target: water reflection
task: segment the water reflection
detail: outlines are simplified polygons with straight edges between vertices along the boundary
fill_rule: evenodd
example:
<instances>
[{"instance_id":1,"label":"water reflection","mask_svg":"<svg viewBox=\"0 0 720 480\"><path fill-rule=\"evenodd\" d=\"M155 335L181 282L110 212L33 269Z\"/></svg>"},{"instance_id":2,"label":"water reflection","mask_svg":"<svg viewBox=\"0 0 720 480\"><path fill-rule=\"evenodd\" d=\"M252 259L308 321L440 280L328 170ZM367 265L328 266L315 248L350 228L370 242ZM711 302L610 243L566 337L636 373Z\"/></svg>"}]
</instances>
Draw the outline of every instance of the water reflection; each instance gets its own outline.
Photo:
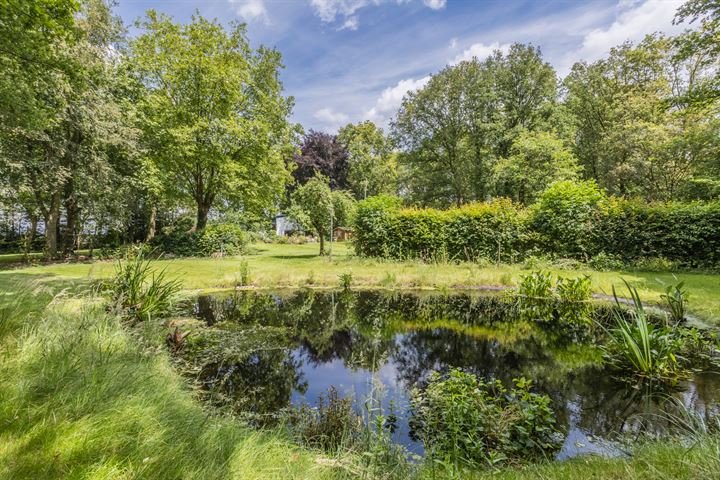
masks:
<instances>
[{"instance_id":1,"label":"water reflection","mask_svg":"<svg viewBox=\"0 0 720 480\"><path fill-rule=\"evenodd\" d=\"M520 375L533 380L536 390L551 396L558 423L568 435L558 458L566 458L585 452L613 453L601 440L610 440L621 434L648 432L662 433L667 427L668 396L708 417L717 413L720 387L719 377L708 374L680 384L675 392L660 392L647 386L639 387L616 381L600 364L585 360L595 358L592 347L579 347L534 325L508 321L509 303L498 295L461 294L453 295L431 295L418 293L356 292L322 292L306 291L264 293L242 292L229 295L199 297L193 306L193 314L206 322L222 347L202 351L198 377L216 401L256 415L264 421L287 406L313 402L332 385L344 395L353 396L361 408L371 394L379 398L386 411L392 407L400 417L394 439L420 454L421 446L413 441L406 414L410 389L421 386L432 372L458 367L489 379L498 378L508 385ZM231 339L240 332L245 340L235 348Z\"/></svg>"}]
</instances>

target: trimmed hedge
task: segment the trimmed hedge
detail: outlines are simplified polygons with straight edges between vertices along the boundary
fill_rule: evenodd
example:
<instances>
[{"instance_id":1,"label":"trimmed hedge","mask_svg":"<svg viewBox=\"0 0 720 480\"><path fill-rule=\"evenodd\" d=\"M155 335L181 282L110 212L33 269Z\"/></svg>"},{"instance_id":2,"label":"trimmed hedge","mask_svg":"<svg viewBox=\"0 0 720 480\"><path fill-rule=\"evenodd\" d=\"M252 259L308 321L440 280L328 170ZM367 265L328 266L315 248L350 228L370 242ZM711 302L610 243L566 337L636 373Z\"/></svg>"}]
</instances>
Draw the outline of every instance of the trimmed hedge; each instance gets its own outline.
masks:
<instances>
[{"instance_id":1,"label":"trimmed hedge","mask_svg":"<svg viewBox=\"0 0 720 480\"><path fill-rule=\"evenodd\" d=\"M687 267L720 267L720 202L670 203L649 204L641 201L608 198L592 182L561 182L550 187L534 206L525 208L504 199L467 205L447 210L401 208L399 199L391 197L372 197L358 203L354 227L354 242L356 253L362 256L403 259L410 258L463 261L484 258L492 260L515 261L531 255L546 255L558 258L575 258L586 261L597 255L616 257L626 262L662 257Z\"/></svg>"}]
</instances>

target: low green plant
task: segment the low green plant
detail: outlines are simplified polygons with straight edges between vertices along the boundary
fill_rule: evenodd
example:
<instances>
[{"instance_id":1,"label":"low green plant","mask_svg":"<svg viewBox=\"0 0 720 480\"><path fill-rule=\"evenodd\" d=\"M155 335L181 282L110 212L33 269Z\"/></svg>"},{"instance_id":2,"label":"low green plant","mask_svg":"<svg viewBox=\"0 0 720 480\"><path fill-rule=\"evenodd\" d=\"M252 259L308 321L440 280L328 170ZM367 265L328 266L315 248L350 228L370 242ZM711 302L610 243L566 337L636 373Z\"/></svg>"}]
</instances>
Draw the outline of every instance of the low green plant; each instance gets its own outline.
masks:
<instances>
[{"instance_id":1,"label":"low green plant","mask_svg":"<svg viewBox=\"0 0 720 480\"><path fill-rule=\"evenodd\" d=\"M305 445L331 452L335 452L342 447L350 448L357 442L363 430L363 420L355 411L351 399L346 397L341 397L336 387L331 386L326 393L320 394L316 407L312 408L305 404L300 407L291 418L290 425L293 431Z\"/></svg>"},{"instance_id":2,"label":"low green plant","mask_svg":"<svg viewBox=\"0 0 720 480\"><path fill-rule=\"evenodd\" d=\"M352 273L346 272L339 275L339 283L340 287L344 290L349 290L353 282L353 278Z\"/></svg>"},{"instance_id":3,"label":"low green plant","mask_svg":"<svg viewBox=\"0 0 720 480\"><path fill-rule=\"evenodd\" d=\"M523 461L550 457L560 447L562 440L548 396L531 392L532 383L524 378L514 379L514 388L506 389L499 380L486 382L469 373L454 369L444 376L436 372L432 374L425 389L414 391L411 398L412 414L411 425L415 434L423 443L430 461L452 466L455 471L464 467L493 466L504 463Z\"/></svg>"},{"instance_id":4,"label":"low green plant","mask_svg":"<svg viewBox=\"0 0 720 480\"><path fill-rule=\"evenodd\" d=\"M556 293L558 298L557 305L557 310L560 318L564 323L572 325L591 325L591 320L592 306L590 302L592 291L591 281L588 276L573 278L558 278L556 285Z\"/></svg>"},{"instance_id":5,"label":"low green plant","mask_svg":"<svg viewBox=\"0 0 720 480\"><path fill-rule=\"evenodd\" d=\"M308 285L313 285L316 283L316 279L314 270L311 270L308 274L305 280L305 284Z\"/></svg>"},{"instance_id":6,"label":"low green plant","mask_svg":"<svg viewBox=\"0 0 720 480\"><path fill-rule=\"evenodd\" d=\"M553 320L554 302L552 288L552 274L542 271L536 271L523 276L517 290L517 303L521 320L547 322Z\"/></svg>"},{"instance_id":7,"label":"low green plant","mask_svg":"<svg viewBox=\"0 0 720 480\"><path fill-rule=\"evenodd\" d=\"M223 223L221 224L210 224L200 233L197 242L197 253L203 256L234 256L246 253L248 242L248 235L237 225L229 223Z\"/></svg>"},{"instance_id":8,"label":"low green plant","mask_svg":"<svg viewBox=\"0 0 720 480\"><path fill-rule=\"evenodd\" d=\"M624 263L619 256L603 252L599 252L587 261L588 266L595 270L602 271L620 270L624 267Z\"/></svg>"},{"instance_id":9,"label":"low green plant","mask_svg":"<svg viewBox=\"0 0 720 480\"><path fill-rule=\"evenodd\" d=\"M125 260L119 260L116 264L115 274L107 286L112 298L114 305L122 315L136 321L148 320L153 317L161 317L170 313L174 299L181 288L181 282L175 279L171 280L167 278L165 269L156 270L153 265L153 261L146 258L144 250L140 249L138 251L129 253Z\"/></svg>"},{"instance_id":10,"label":"low green plant","mask_svg":"<svg viewBox=\"0 0 720 480\"><path fill-rule=\"evenodd\" d=\"M646 377L665 379L676 379L681 369L678 361L677 352L679 345L673 338L670 329L657 326L650 322L636 288L624 281L632 300L632 308L628 311L623 308L613 286L613 296L618 307L614 312L616 327L609 331L609 342L605 347L606 357L612 365L621 370L629 371L641 376ZM628 314L630 319L625 318Z\"/></svg>"},{"instance_id":11,"label":"low green plant","mask_svg":"<svg viewBox=\"0 0 720 480\"><path fill-rule=\"evenodd\" d=\"M688 293L686 289L684 289L684 282L682 281L669 285L665 289L665 293L660 296L668 309L669 317L670 320L675 326L685 321L686 311L686 302L688 297Z\"/></svg>"},{"instance_id":12,"label":"low green plant","mask_svg":"<svg viewBox=\"0 0 720 480\"><path fill-rule=\"evenodd\" d=\"M248 286L251 282L249 266L247 260L241 260L238 270L238 274L239 276L237 280L238 286Z\"/></svg>"}]
</instances>

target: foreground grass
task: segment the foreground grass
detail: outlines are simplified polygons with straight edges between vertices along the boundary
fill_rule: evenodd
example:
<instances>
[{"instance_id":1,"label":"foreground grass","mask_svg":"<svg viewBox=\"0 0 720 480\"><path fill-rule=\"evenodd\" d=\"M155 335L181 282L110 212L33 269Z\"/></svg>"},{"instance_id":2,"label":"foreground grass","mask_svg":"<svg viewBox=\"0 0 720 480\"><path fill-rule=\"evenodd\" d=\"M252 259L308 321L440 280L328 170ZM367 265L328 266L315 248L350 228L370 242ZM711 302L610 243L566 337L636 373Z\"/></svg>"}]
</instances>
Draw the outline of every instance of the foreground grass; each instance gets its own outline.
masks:
<instances>
[{"instance_id":1,"label":"foreground grass","mask_svg":"<svg viewBox=\"0 0 720 480\"><path fill-rule=\"evenodd\" d=\"M38 290L27 301L37 307L32 311L20 311L7 301L1 317L2 325L0 384L0 479L48 479L81 478L96 479L137 478L160 479L213 479L236 478L250 479L285 478L321 479L333 476L333 471L319 462L317 455L294 446L271 433L251 432L232 419L209 415L193 398L185 383L173 369L163 348L147 345L113 317L91 302L74 300L58 302L41 311L42 298L51 298Z\"/></svg>"},{"instance_id":2,"label":"foreground grass","mask_svg":"<svg viewBox=\"0 0 720 480\"><path fill-rule=\"evenodd\" d=\"M472 263L449 264L429 264L416 261L395 262L360 258L353 255L348 245L342 243L333 245L333 257L318 257L316 244L294 245L257 244L253 248L253 253L244 257L160 260L158 266L166 268L169 276L179 278L186 290L209 290L235 287L241 285L243 262L247 264L250 286L262 288L284 287L293 288L305 286L329 287L338 285L338 275L345 273L351 273L355 287L418 288L446 289L485 286L512 286L517 284L523 274L529 273L520 265L480 265ZM682 279L690 293L689 310L709 323L720 325L720 275L684 272L668 272L565 270L549 268L555 274L570 276L589 275L596 293L611 294L613 285L621 287L623 278L636 285L643 300L658 303L666 285ZM88 281L109 276L114 270L113 262L56 264L1 271L0 277L39 279L45 281Z\"/></svg>"}]
</instances>

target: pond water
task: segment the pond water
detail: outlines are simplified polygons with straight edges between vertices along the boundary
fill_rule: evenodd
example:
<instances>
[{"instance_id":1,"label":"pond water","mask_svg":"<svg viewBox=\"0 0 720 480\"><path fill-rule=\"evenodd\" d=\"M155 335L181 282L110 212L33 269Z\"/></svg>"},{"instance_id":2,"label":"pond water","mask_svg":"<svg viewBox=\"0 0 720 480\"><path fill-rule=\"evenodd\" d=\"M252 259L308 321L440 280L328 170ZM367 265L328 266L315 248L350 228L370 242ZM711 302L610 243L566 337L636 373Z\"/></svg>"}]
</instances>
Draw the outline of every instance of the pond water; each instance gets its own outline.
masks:
<instances>
[{"instance_id":1,"label":"pond water","mask_svg":"<svg viewBox=\"0 0 720 480\"><path fill-rule=\"evenodd\" d=\"M288 292L242 292L197 298L191 309L194 317L204 322L209 340L196 343L189 355L195 355L199 382L219 400L255 417L259 423L270 422L274 415L290 406L313 405L332 385L344 396L353 398L359 411L366 411L366 405L381 406L385 413L393 412L399 417L393 439L415 453L422 454L422 444L414 439L408 420L410 390L421 386L433 371L444 372L454 366L488 379L499 379L509 386L516 377L532 378L534 391L550 395L557 420L566 435L558 460L586 453L621 455L622 451L614 441L618 436L644 432L662 434L668 426L667 414L678 402L707 417L717 414L720 397L720 377L708 373L683 382L671 391L619 382L602 364L599 349L530 324L507 319L507 301L497 294L456 294L448 295L376 291L336 292L303 290Z\"/></svg>"}]
</instances>

